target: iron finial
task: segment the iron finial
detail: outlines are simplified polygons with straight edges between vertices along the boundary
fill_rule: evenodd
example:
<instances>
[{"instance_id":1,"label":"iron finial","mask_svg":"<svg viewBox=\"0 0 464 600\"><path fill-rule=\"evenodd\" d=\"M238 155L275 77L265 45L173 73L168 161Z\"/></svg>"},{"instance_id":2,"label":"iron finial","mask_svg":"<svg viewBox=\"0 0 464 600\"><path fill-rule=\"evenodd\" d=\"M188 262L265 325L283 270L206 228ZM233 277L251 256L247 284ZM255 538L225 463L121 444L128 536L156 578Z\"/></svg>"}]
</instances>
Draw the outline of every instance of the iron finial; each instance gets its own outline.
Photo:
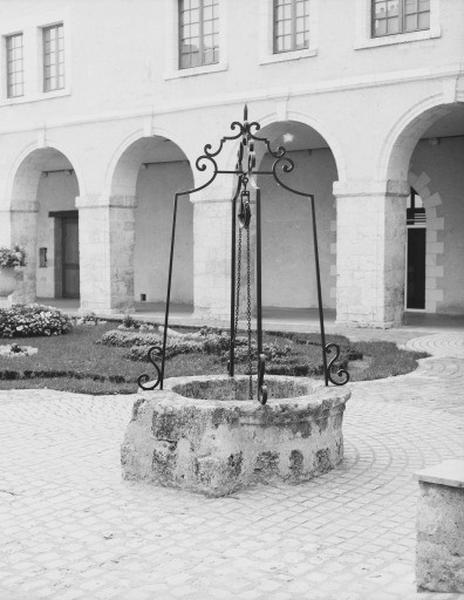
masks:
<instances>
[{"instance_id":1,"label":"iron finial","mask_svg":"<svg viewBox=\"0 0 464 600\"><path fill-rule=\"evenodd\" d=\"M245 123L248 119L248 108L246 103L244 106L243 115L243 119Z\"/></svg>"}]
</instances>

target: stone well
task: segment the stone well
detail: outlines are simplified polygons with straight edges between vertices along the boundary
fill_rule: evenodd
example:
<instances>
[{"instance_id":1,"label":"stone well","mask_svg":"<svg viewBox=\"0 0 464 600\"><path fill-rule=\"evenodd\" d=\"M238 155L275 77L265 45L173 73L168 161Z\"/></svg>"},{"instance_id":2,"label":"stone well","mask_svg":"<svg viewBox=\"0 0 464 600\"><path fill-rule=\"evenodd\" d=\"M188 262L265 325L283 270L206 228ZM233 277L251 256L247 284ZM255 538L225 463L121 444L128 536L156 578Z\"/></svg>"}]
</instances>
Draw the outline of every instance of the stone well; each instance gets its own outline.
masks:
<instances>
[{"instance_id":1,"label":"stone well","mask_svg":"<svg viewBox=\"0 0 464 600\"><path fill-rule=\"evenodd\" d=\"M182 488L212 496L222 496L254 483L280 480L291 483L306 481L333 468L343 459L342 420L346 402L351 394L347 389L324 386L312 379L277 376L269 376L265 379L270 397L264 407L255 400L248 400L248 379L243 375L232 379L226 376L199 376L166 379L163 391L141 392L134 405L132 418L127 428L121 452L123 476L129 480L141 480L156 484Z\"/></svg>"}]
</instances>

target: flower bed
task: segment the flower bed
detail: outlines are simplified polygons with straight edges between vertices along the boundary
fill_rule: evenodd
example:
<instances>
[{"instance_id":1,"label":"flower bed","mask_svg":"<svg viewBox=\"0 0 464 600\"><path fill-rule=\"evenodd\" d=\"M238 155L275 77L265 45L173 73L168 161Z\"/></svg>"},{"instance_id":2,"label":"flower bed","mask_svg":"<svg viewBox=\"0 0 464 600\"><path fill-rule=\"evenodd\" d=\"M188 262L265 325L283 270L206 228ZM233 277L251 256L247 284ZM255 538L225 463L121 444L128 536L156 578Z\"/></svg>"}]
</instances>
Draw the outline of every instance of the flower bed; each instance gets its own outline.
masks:
<instances>
[{"instance_id":1,"label":"flower bed","mask_svg":"<svg viewBox=\"0 0 464 600\"><path fill-rule=\"evenodd\" d=\"M57 309L37 304L27 305L18 305L20 304L4 309L0 309L0 338L26 337L37 336L49 336L67 333L71 330L71 318Z\"/></svg>"},{"instance_id":2,"label":"flower bed","mask_svg":"<svg viewBox=\"0 0 464 600\"><path fill-rule=\"evenodd\" d=\"M135 362L127 358L127 352L139 352L141 360L146 360L147 345L130 345L127 333L142 335L145 330L156 338L149 338L150 342L161 343L162 331L145 328L140 331L116 330L127 342L126 346L120 345L114 346L101 343L101 339L114 340L115 323L100 323L91 327L86 323L78 324L66 335L42 335L27 339L28 344L38 348L38 353L31 356L18 355L14 360L0 358L0 389L21 388L48 388L92 394L135 393L137 389L137 379L141 374L154 372L152 366L144 362ZM224 375L227 371L227 347L219 351L214 350L223 347L225 336L216 331L209 330L215 337L183 329L178 332L169 332L169 339L178 351L183 343L187 351L173 355L166 362L165 377L212 374ZM378 378L407 373L417 368L417 359L425 355L399 350L392 342L350 342L346 337L330 335L330 341L335 341L348 349L352 357L363 357L356 360L348 359L348 367L353 381ZM322 372L320 340L318 334L289 334L265 333L263 342L270 347L290 345L292 349L290 353L268 361L267 374L280 368L286 368L288 374L312 373L316 377ZM236 374L245 374L248 368L247 360L236 362ZM193 350L193 342L198 343L203 338L203 350Z\"/></svg>"},{"instance_id":3,"label":"flower bed","mask_svg":"<svg viewBox=\"0 0 464 600\"><path fill-rule=\"evenodd\" d=\"M17 358L21 357L30 356L37 354L38 350L36 347L28 346L21 346L17 344L8 344L6 345L0 345L0 356L8 358Z\"/></svg>"}]
</instances>

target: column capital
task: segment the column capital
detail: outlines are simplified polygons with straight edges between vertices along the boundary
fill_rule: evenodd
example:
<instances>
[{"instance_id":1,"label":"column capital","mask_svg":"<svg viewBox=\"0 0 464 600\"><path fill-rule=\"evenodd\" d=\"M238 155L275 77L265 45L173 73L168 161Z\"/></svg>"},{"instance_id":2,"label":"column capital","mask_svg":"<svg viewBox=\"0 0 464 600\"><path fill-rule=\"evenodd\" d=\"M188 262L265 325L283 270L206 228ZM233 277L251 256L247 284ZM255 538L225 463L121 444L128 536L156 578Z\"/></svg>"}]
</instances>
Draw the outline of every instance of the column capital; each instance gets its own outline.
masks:
<instances>
[{"instance_id":1,"label":"column capital","mask_svg":"<svg viewBox=\"0 0 464 600\"><path fill-rule=\"evenodd\" d=\"M337 197L353 197L376 196L408 196L410 192L410 186L406 180L392 180L357 180L335 181L333 184L333 194Z\"/></svg>"},{"instance_id":2,"label":"column capital","mask_svg":"<svg viewBox=\"0 0 464 600\"><path fill-rule=\"evenodd\" d=\"M137 204L137 200L135 196L131 195L113 195L111 196L94 194L90 194L86 196L77 196L75 202L76 208L81 209L106 208L135 208Z\"/></svg>"},{"instance_id":3,"label":"column capital","mask_svg":"<svg viewBox=\"0 0 464 600\"><path fill-rule=\"evenodd\" d=\"M38 212L38 204L36 200L15 200L10 208L5 207L4 211L12 213L33 213Z\"/></svg>"},{"instance_id":4,"label":"column capital","mask_svg":"<svg viewBox=\"0 0 464 600\"><path fill-rule=\"evenodd\" d=\"M217 179L204 189L196 193L190 195L190 199L192 203L221 202L230 202L234 194L236 187L236 181L232 176L222 175L217 175Z\"/></svg>"}]
</instances>

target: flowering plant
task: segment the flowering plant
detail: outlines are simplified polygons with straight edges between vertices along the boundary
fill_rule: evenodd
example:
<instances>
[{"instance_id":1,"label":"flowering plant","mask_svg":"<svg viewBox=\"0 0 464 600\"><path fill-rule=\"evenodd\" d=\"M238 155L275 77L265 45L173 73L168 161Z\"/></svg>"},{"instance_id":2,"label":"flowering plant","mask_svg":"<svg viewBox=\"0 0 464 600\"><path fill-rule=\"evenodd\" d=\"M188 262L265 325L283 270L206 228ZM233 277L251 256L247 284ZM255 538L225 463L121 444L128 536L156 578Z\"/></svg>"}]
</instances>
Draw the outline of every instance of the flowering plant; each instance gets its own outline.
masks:
<instances>
[{"instance_id":1,"label":"flowering plant","mask_svg":"<svg viewBox=\"0 0 464 600\"><path fill-rule=\"evenodd\" d=\"M19 245L15 245L13 249L5 247L0 247L0 268L11 268L21 266L25 266L25 252Z\"/></svg>"},{"instance_id":2,"label":"flowering plant","mask_svg":"<svg viewBox=\"0 0 464 600\"><path fill-rule=\"evenodd\" d=\"M44 306L39 304L23 305L16 304L8 308L0 309L0 338L26 337L39 336L48 336L64 334L69 332L72 326L70 317L57 309L52 307Z\"/></svg>"}]
</instances>

